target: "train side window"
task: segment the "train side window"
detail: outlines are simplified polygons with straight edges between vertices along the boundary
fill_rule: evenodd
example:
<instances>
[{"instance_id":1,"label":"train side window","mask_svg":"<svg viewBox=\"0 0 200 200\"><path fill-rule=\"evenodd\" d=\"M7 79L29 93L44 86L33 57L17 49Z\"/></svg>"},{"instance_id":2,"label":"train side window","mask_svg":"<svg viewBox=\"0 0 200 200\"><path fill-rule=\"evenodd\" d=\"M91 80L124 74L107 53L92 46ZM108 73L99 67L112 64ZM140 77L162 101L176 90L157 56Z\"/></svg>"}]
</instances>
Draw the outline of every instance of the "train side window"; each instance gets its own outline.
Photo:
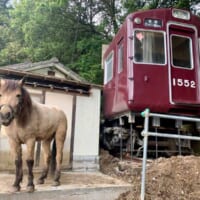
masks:
<instances>
[{"instance_id":1,"label":"train side window","mask_svg":"<svg viewBox=\"0 0 200 200\"><path fill-rule=\"evenodd\" d=\"M172 54L172 62L173 66L178 67L190 69L192 68L192 43L190 38L177 35L171 35Z\"/></svg>"},{"instance_id":2,"label":"train side window","mask_svg":"<svg viewBox=\"0 0 200 200\"><path fill-rule=\"evenodd\" d=\"M162 32L147 31L141 30L136 30L134 34L134 61L140 63L160 64L165 64L165 46L164 33Z\"/></svg>"},{"instance_id":3,"label":"train side window","mask_svg":"<svg viewBox=\"0 0 200 200\"><path fill-rule=\"evenodd\" d=\"M119 73L123 71L123 61L124 57L123 59L124 55L123 57L124 50L123 43L120 43L118 46L118 73Z\"/></svg>"},{"instance_id":4,"label":"train side window","mask_svg":"<svg viewBox=\"0 0 200 200\"><path fill-rule=\"evenodd\" d=\"M113 75L113 62L114 54L112 51L107 57L105 60L104 65L104 84L108 83L111 79L112 81Z\"/></svg>"}]
</instances>

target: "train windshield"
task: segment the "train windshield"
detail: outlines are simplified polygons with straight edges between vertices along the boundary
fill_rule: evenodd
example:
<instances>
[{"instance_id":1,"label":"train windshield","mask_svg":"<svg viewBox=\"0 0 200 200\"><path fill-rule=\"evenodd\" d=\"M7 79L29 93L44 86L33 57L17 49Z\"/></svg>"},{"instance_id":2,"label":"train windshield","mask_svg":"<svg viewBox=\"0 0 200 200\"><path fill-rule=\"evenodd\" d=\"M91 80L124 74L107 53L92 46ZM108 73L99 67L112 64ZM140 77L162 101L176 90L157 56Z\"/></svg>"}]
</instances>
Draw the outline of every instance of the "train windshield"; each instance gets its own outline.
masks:
<instances>
[{"instance_id":1,"label":"train windshield","mask_svg":"<svg viewBox=\"0 0 200 200\"><path fill-rule=\"evenodd\" d=\"M177 35L171 35L172 54L172 62L173 66L178 67L191 69L193 64L192 63L192 45L191 40L190 38Z\"/></svg>"},{"instance_id":2,"label":"train windshield","mask_svg":"<svg viewBox=\"0 0 200 200\"><path fill-rule=\"evenodd\" d=\"M136 30L134 36L134 61L140 63L162 64L165 64L165 52L164 37L164 33L162 32L157 32L140 30Z\"/></svg>"}]
</instances>

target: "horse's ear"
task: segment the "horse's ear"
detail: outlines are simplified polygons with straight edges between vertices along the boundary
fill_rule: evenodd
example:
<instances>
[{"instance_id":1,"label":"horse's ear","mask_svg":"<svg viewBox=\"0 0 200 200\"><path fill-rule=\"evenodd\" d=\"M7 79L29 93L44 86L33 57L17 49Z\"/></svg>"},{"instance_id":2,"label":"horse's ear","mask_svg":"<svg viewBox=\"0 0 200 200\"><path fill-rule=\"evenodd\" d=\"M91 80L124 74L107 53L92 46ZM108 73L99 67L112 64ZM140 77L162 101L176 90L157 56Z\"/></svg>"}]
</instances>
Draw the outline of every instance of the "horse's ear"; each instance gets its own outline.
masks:
<instances>
[{"instance_id":1,"label":"horse's ear","mask_svg":"<svg viewBox=\"0 0 200 200\"><path fill-rule=\"evenodd\" d=\"M25 79L23 77L20 81L19 79L19 82L18 82L21 87L24 85Z\"/></svg>"}]
</instances>

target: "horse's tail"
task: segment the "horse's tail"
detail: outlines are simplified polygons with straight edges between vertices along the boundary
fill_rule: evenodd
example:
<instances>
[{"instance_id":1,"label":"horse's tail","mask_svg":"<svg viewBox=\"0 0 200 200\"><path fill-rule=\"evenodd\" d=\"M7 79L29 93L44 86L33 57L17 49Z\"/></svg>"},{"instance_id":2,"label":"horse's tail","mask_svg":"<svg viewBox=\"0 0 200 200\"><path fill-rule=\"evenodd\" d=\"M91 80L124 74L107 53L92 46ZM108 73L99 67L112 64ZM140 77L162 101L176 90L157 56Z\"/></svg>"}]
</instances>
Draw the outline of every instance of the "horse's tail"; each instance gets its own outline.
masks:
<instances>
[{"instance_id":1,"label":"horse's tail","mask_svg":"<svg viewBox=\"0 0 200 200\"><path fill-rule=\"evenodd\" d=\"M51 156L51 160L50 169L51 174L55 174L54 173L56 169L56 142L55 138L54 138L52 146Z\"/></svg>"}]
</instances>

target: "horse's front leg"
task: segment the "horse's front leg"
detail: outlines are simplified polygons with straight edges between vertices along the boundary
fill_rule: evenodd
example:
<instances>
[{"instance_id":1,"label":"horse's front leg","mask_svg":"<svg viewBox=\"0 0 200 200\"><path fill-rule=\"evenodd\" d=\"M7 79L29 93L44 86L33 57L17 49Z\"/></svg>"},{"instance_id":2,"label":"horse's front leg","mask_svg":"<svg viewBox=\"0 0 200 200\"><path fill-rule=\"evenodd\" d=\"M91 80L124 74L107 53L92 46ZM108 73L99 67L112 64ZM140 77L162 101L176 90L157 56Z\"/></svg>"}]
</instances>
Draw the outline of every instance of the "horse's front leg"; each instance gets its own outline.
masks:
<instances>
[{"instance_id":1,"label":"horse's front leg","mask_svg":"<svg viewBox=\"0 0 200 200\"><path fill-rule=\"evenodd\" d=\"M28 177L27 192L33 192L35 188L34 185L33 180L34 178L33 173L34 157L35 141L35 139L30 139L26 142L27 150L27 159L26 161L28 169Z\"/></svg>"},{"instance_id":2,"label":"horse's front leg","mask_svg":"<svg viewBox=\"0 0 200 200\"><path fill-rule=\"evenodd\" d=\"M21 144L15 141L16 140L9 139L10 147L11 147L11 151L14 157L15 161L15 166L16 170L15 175L15 180L12 186L11 192L16 192L20 190L20 182L21 182L23 177L22 160L22 151Z\"/></svg>"}]
</instances>

